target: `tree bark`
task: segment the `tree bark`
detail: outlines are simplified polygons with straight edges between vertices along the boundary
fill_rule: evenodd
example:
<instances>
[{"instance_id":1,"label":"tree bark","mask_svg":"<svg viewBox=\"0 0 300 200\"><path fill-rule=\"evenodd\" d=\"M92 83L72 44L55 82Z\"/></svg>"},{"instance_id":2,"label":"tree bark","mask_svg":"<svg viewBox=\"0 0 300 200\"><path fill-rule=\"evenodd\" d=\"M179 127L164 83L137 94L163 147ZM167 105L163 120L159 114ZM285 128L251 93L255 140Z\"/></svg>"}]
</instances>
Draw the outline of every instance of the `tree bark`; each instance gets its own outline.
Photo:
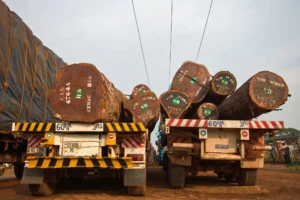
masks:
<instances>
[{"instance_id":1,"label":"tree bark","mask_svg":"<svg viewBox=\"0 0 300 200\"><path fill-rule=\"evenodd\" d=\"M284 104L288 97L288 93L289 89L284 80L278 75L274 73L266 71L263 71L258 73L253 76L247 81L237 90L230 96L224 100L222 104L218 107L220 116L220 119L237 120L249 120L257 117L263 114L271 111L277 108L281 105Z\"/></svg>"}]
</instances>

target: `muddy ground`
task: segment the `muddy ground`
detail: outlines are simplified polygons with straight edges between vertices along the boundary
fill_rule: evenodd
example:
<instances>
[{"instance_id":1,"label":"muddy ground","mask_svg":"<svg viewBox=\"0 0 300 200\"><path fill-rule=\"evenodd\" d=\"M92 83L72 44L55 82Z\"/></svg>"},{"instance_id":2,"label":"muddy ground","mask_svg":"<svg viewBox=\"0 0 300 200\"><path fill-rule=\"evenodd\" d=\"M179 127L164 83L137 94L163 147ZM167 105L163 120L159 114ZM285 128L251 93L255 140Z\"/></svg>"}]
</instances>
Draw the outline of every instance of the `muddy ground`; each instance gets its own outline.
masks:
<instances>
[{"instance_id":1,"label":"muddy ground","mask_svg":"<svg viewBox=\"0 0 300 200\"><path fill-rule=\"evenodd\" d=\"M222 179L218 179L214 173L199 173L197 177L188 177L186 181L186 187L183 189L169 189L166 179L166 175L160 167L153 167L149 169L148 176L148 182L147 193L145 197L131 197L126 194L127 190L123 188L121 182L108 179L103 179L99 180L91 179L85 180L81 185L73 186L67 189L62 187L58 188L57 193L47 197L32 197L26 185L20 185L18 180L15 179L11 170L7 170L4 177L0 177L0 199L3 200L36 200L40 199L47 200L53 199L54 200L78 200L82 199L86 200L109 199L129 200L146 199L152 200L183 199L254 199L285 199L283 200L291 199L295 200L300 198L300 173L289 172L284 165L278 165L266 164L264 169L259 170L258 186L239 186L235 183L228 184Z\"/></svg>"}]
</instances>

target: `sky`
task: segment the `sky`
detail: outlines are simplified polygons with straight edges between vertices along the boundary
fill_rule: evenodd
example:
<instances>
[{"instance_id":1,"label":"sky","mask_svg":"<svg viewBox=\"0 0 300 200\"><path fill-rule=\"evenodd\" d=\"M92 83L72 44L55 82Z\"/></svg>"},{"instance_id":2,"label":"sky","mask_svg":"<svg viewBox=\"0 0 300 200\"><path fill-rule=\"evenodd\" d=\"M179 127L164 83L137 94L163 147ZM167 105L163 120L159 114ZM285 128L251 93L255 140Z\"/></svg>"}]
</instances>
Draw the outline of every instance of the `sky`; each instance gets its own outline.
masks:
<instances>
[{"instance_id":1,"label":"sky","mask_svg":"<svg viewBox=\"0 0 300 200\"><path fill-rule=\"evenodd\" d=\"M261 116L257 119L272 120L283 120L286 127L300 128L299 118L300 84L300 0L214 0L198 61L196 62L204 64L212 75L222 70L227 70L234 74L238 83L238 87L259 71L269 70L279 75L287 82L291 96L285 104L281 107L282 111L275 111ZM115 86L126 94L131 94L132 89L139 84L148 84L139 41L132 5L130 0L20 0L4 0L11 10L17 13L43 43L70 64L84 62L94 64ZM169 62L171 11L171 0L135 0L134 2L149 76L151 89L158 96L167 90L169 86ZM171 75L171 79L183 62L189 60L195 61L211 0L174 0ZM153 144L156 137L153 133L151 139Z\"/></svg>"}]
</instances>

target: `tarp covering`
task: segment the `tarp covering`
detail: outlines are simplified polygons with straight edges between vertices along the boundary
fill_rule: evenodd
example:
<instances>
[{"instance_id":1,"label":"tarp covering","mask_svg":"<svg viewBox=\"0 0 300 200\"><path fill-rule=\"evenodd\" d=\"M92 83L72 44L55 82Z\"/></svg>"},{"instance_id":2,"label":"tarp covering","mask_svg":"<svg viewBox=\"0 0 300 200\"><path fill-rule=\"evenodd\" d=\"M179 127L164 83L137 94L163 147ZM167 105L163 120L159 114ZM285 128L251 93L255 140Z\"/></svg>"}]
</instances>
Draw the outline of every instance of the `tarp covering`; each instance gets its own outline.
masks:
<instances>
[{"instance_id":1,"label":"tarp covering","mask_svg":"<svg viewBox=\"0 0 300 200\"><path fill-rule=\"evenodd\" d=\"M10 11L4 2L0 1L0 132L6 133L11 131L11 124L14 122L54 122L56 121L48 103L47 97L47 93L54 85L56 81L56 76L64 65L64 61L48 48L44 46L40 40L35 36L29 28L16 13Z\"/></svg>"}]
</instances>

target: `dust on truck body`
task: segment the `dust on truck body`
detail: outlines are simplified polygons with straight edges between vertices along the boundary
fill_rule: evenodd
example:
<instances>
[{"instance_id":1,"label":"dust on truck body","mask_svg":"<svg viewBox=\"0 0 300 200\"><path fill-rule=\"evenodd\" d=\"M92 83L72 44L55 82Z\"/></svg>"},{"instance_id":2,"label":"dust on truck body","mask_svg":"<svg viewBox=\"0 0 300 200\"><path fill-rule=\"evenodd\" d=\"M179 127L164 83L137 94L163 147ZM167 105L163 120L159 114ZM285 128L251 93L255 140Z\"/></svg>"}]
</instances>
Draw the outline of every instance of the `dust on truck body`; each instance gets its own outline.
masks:
<instances>
[{"instance_id":1,"label":"dust on truck body","mask_svg":"<svg viewBox=\"0 0 300 200\"><path fill-rule=\"evenodd\" d=\"M55 190L56 186L60 181L70 177L82 178L87 175L96 176L102 172L113 177L123 178L124 186L128 187L128 194L133 195L145 195L146 187L146 143L148 139L148 134L147 130L142 123L97 123L93 124L79 123L14 123L11 131L24 133L28 137L27 152L23 176L21 182L23 184L28 184L32 195L44 196L52 194Z\"/></svg>"},{"instance_id":2,"label":"dust on truck body","mask_svg":"<svg viewBox=\"0 0 300 200\"><path fill-rule=\"evenodd\" d=\"M163 126L164 132L165 144L168 150L164 157L164 170L168 171L169 186L173 188L180 188L184 187L185 181L185 176L193 176L197 175L198 171L214 171L220 178L224 177L226 181L230 182L235 181L240 185L255 185L257 178L257 169L263 168L265 151L271 150L271 146L264 144L264 134L268 133L272 135L276 129L280 129L284 126L282 121L244 121L222 120L209 120L187 119L166 119Z\"/></svg>"}]
</instances>

